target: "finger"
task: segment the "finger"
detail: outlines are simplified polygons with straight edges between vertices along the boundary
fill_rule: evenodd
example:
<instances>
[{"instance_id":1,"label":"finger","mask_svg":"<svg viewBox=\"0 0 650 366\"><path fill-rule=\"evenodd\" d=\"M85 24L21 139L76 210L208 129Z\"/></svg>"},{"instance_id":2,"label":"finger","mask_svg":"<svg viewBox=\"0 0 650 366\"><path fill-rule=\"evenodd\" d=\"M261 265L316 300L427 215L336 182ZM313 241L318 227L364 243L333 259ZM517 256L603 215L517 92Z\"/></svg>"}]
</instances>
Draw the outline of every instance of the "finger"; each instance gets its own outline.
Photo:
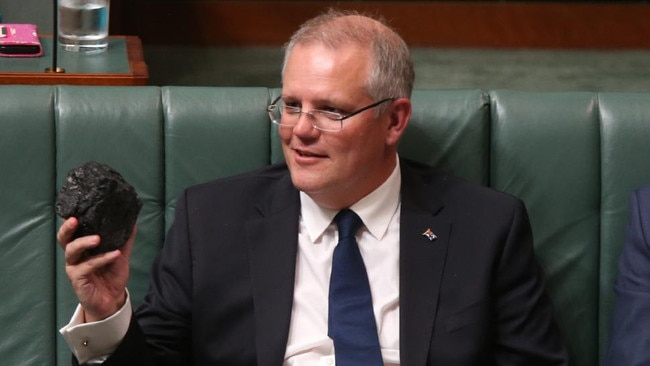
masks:
<instances>
[{"instance_id":1,"label":"finger","mask_svg":"<svg viewBox=\"0 0 650 366\"><path fill-rule=\"evenodd\" d=\"M80 263L76 268L77 272L87 274L96 272L107 266L113 264L120 256L120 250L114 250L108 252L89 257L85 260Z\"/></svg>"},{"instance_id":2,"label":"finger","mask_svg":"<svg viewBox=\"0 0 650 366\"><path fill-rule=\"evenodd\" d=\"M120 254L119 250L115 250L90 257L76 265L66 265L66 273L72 284L79 299L86 297L83 294L84 290L79 286L85 287L90 279L94 275L103 273L103 270L113 264L120 258Z\"/></svg>"},{"instance_id":3,"label":"finger","mask_svg":"<svg viewBox=\"0 0 650 366\"><path fill-rule=\"evenodd\" d=\"M65 246L72 240L74 232L75 232L78 226L78 221L75 217L70 217L63 222L57 233L57 240L62 248L65 249Z\"/></svg>"},{"instance_id":4,"label":"finger","mask_svg":"<svg viewBox=\"0 0 650 366\"><path fill-rule=\"evenodd\" d=\"M65 261L66 265L74 265L79 263L86 258L85 254L86 250L97 247L102 239L97 235L92 235L88 236L85 236L74 240L65 245Z\"/></svg>"}]
</instances>

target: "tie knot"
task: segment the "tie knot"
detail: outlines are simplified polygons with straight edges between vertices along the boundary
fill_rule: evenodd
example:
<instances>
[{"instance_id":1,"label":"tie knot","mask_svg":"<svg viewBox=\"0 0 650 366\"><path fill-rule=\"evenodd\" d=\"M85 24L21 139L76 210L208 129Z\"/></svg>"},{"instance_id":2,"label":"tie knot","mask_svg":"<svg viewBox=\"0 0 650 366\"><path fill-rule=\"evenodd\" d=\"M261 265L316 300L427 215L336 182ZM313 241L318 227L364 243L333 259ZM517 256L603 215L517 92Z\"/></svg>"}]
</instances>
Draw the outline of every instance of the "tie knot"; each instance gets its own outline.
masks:
<instances>
[{"instance_id":1,"label":"tie knot","mask_svg":"<svg viewBox=\"0 0 650 366\"><path fill-rule=\"evenodd\" d=\"M354 237L356 233L363 223L360 217L353 211L349 209L345 209L338 212L334 219L334 220L338 228L339 234L339 239L350 237Z\"/></svg>"}]
</instances>

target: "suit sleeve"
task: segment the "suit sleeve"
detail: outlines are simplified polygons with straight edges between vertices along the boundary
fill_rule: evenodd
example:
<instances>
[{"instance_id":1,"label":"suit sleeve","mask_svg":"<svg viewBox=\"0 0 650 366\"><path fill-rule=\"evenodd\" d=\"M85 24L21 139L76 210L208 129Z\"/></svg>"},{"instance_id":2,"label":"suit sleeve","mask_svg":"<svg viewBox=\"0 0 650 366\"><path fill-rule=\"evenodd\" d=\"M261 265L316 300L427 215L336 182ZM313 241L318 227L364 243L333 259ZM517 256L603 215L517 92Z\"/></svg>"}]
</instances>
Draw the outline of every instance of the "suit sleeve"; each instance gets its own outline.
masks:
<instances>
[{"instance_id":1,"label":"suit sleeve","mask_svg":"<svg viewBox=\"0 0 650 366\"><path fill-rule=\"evenodd\" d=\"M164 247L155 260L151 272L149 289L142 304L136 310L124 339L113 354L101 366L178 366L191 365L191 354L192 262L192 258L189 240L186 199L184 195L179 198L176 207L176 218L168 234Z\"/></svg>"},{"instance_id":2,"label":"suit sleeve","mask_svg":"<svg viewBox=\"0 0 650 366\"><path fill-rule=\"evenodd\" d=\"M501 366L512 365L568 365L568 357L563 338L554 320L553 308L550 299L545 292L545 288L543 272L535 258L531 229L528 216L522 202L518 201L514 208L510 230L507 235L497 270L495 290L496 336L495 352L496 364Z\"/></svg>"},{"instance_id":3,"label":"suit sleeve","mask_svg":"<svg viewBox=\"0 0 650 366\"><path fill-rule=\"evenodd\" d=\"M619 270L615 285L616 299L609 345L604 364L608 366L624 365L629 366L650 364L650 244L648 236L650 228L650 186L643 190L633 192L630 199L630 207L629 222L626 230L624 246L619 261Z\"/></svg>"}]
</instances>

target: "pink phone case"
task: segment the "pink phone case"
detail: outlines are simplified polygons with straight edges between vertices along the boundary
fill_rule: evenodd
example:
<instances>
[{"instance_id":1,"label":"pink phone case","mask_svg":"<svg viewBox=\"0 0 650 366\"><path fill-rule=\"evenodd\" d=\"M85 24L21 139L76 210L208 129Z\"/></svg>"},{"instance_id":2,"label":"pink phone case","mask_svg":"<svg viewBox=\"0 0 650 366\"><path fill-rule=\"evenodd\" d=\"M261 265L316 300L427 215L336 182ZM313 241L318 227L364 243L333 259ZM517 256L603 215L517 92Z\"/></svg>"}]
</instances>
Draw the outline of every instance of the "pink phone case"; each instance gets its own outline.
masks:
<instances>
[{"instance_id":1,"label":"pink phone case","mask_svg":"<svg viewBox=\"0 0 650 366\"><path fill-rule=\"evenodd\" d=\"M42 55L43 53L42 45L38 36L37 27L35 24L0 24L0 56L5 57L37 57Z\"/></svg>"}]
</instances>

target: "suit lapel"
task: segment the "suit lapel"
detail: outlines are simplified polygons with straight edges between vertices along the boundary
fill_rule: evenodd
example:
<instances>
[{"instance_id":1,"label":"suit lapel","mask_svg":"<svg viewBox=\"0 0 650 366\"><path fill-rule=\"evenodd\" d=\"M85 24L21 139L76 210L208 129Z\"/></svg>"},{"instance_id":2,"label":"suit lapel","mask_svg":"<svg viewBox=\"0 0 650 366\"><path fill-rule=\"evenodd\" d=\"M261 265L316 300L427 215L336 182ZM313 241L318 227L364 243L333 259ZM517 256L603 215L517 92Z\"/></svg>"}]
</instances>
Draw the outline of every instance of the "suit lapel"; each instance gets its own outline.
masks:
<instances>
[{"instance_id":1,"label":"suit lapel","mask_svg":"<svg viewBox=\"0 0 650 366\"><path fill-rule=\"evenodd\" d=\"M437 311L440 286L445 263L451 228L451 224L437 214L445 208L438 195L440 190L433 187L403 164L402 169L402 199L400 229L400 346L401 366L426 366ZM438 237L432 240L423 234L427 229Z\"/></svg>"},{"instance_id":2,"label":"suit lapel","mask_svg":"<svg viewBox=\"0 0 650 366\"><path fill-rule=\"evenodd\" d=\"M451 225L437 214L445 208L437 193L440 189L430 185L406 165L402 164L402 192L400 238L400 344L401 365L406 366L422 366L426 365L437 309L440 285L446 257ZM259 216L248 221L246 227L247 244L250 258L253 297L255 312L257 359L260 366L281 365L286 351L293 301L298 224L300 205L298 193L287 176L280 181L267 199L259 204ZM433 242L423 235L428 228L438 237Z\"/></svg>"},{"instance_id":3,"label":"suit lapel","mask_svg":"<svg viewBox=\"0 0 650 366\"><path fill-rule=\"evenodd\" d=\"M258 208L261 216L247 222L246 231L250 262L254 306L255 310L255 330L258 366L280 365L283 361L287 342L292 310L299 213L299 197L288 176L277 185L268 201L261 202Z\"/></svg>"}]
</instances>

